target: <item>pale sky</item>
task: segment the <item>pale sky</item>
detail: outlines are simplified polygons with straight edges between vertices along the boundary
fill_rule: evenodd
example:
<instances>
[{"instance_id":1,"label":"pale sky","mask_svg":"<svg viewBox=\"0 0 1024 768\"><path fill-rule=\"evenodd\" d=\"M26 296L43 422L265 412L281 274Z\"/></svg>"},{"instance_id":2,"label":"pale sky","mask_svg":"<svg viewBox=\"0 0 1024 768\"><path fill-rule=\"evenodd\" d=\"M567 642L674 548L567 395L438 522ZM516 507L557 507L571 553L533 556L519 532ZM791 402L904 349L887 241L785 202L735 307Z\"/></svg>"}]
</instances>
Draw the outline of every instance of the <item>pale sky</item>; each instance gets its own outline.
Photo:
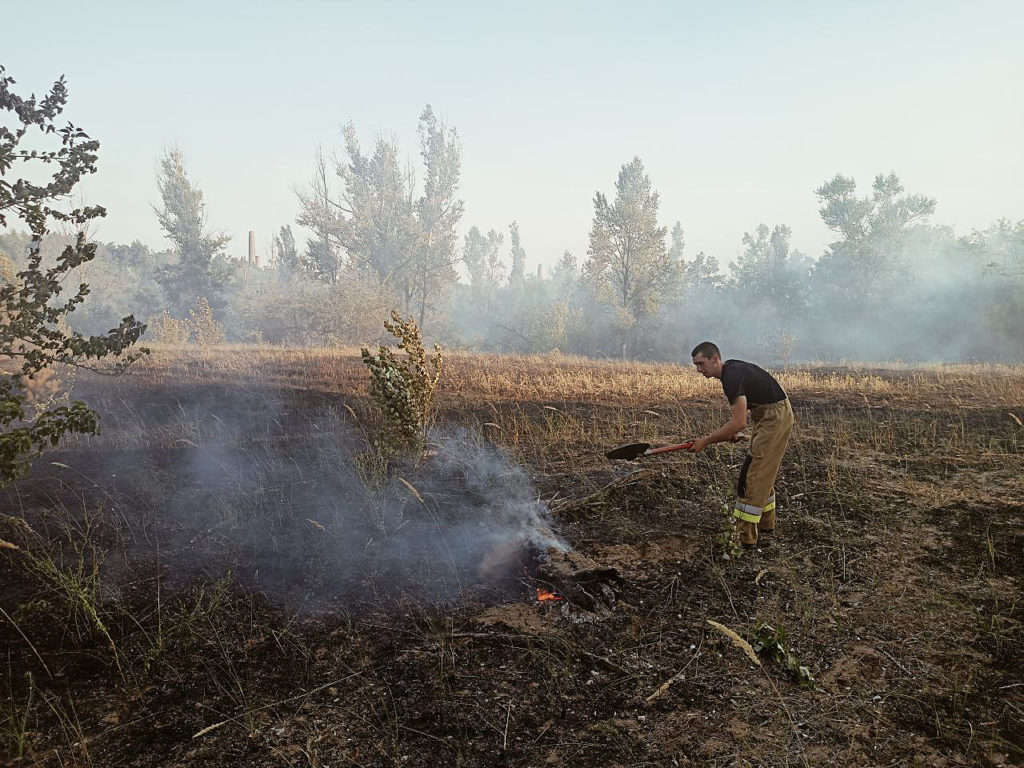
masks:
<instances>
[{"instance_id":1,"label":"pale sky","mask_svg":"<svg viewBox=\"0 0 1024 768\"><path fill-rule=\"evenodd\" d=\"M602 2L339 2L335 1L35 2L0 0L0 62L17 81L16 91L42 94L59 74L67 75L71 100L65 116L101 142L99 172L85 184L85 199L109 209L96 235L102 240L166 246L151 207L157 198L154 168L165 146L176 142L205 198L210 226L231 235L230 253L243 257L251 228L263 250L278 227L294 222L299 208L293 190L307 183L317 147L340 148L339 126L352 119L365 147L380 133L394 136L417 164L416 122L425 102L460 133L463 149L461 234L475 224L485 231L518 220L530 269L554 263L565 249L584 259L597 189L611 196L620 166L639 154L661 198L661 223L683 222L689 259L702 249L726 263L737 257L743 233L762 223L790 225L796 246L815 257L832 238L818 218L814 189L838 172L855 177L864 195L876 173L896 171L908 189L938 198L935 220L965 233L1000 218L1024 219L1023 2Z\"/></svg>"}]
</instances>

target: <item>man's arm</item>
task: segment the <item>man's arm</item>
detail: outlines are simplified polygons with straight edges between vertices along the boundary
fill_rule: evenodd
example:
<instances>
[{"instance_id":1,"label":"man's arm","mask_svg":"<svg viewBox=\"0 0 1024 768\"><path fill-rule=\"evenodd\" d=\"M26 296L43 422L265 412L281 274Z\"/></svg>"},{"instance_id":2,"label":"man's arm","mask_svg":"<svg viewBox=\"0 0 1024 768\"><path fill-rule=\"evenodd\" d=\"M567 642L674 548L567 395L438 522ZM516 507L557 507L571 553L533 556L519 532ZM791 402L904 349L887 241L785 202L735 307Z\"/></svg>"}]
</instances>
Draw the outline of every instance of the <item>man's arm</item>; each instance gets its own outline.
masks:
<instances>
[{"instance_id":1,"label":"man's arm","mask_svg":"<svg viewBox=\"0 0 1024 768\"><path fill-rule=\"evenodd\" d=\"M709 436L697 439L689 449L692 452L698 452L709 444L728 441L747 426L747 400L745 395L740 395L731 406L731 417L729 421Z\"/></svg>"}]
</instances>

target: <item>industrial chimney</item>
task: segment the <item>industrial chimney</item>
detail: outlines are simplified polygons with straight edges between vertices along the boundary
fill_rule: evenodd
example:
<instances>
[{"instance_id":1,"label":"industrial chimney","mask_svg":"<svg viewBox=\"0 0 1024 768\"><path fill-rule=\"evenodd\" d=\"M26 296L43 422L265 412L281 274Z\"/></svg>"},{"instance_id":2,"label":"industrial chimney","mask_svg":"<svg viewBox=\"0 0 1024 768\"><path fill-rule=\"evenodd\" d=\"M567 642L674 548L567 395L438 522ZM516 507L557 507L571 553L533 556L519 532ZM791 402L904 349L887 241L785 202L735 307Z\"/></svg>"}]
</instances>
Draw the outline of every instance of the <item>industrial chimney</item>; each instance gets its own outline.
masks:
<instances>
[{"instance_id":1,"label":"industrial chimney","mask_svg":"<svg viewBox=\"0 0 1024 768\"><path fill-rule=\"evenodd\" d=\"M258 258L256 254L255 237L255 232L251 230L248 233L248 261L249 265L255 268L258 267Z\"/></svg>"}]
</instances>

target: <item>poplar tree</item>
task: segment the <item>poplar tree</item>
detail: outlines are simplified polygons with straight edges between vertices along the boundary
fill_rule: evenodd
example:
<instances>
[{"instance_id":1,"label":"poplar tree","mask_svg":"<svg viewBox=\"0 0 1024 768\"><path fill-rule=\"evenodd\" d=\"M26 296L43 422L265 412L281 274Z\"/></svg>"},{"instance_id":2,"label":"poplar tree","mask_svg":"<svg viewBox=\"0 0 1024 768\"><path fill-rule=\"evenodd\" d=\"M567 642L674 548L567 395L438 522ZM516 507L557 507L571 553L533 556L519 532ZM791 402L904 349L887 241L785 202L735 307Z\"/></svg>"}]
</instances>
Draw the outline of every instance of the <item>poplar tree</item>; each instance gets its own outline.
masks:
<instances>
[{"instance_id":1,"label":"poplar tree","mask_svg":"<svg viewBox=\"0 0 1024 768\"><path fill-rule=\"evenodd\" d=\"M521 239L517 222L513 221L509 227L511 246L511 265L509 279L509 287L515 290L521 290L525 284L525 261L526 253L521 244Z\"/></svg>"},{"instance_id":2,"label":"poplar tree","mask_svg":"<svg viewBox=\"0 0 1024 768\"><path fill-rule=\"evenodd\" d=\"M638 330L643 321L653 315L678 284L682 266L672 260L666 248L666 227L657 225L659 199L639 157L635 157L630 163L623 165L618 176L614 201L610 203L604 194L598 191L594 199L594 215L587 260L584 264L584 277L599 299L611 305L618 313L622 343L622 355L626 356L639 340Z\"/></svg>"},{"instance_id":3,"label":"poplar tree","mask_svg":"<svg viewBox=\"0 0 1024 768\"><path fill-rule=\"evenodd\" d=\"M438 118L428 104L420 115L418 129L424 173L422 193L417 197L413 169L403 161L396 141L379 136L370 155L363 150L351 121L343 128L344 156L335 162L335 172L342 182L337 192L329 185L322 158L318 158L318 171L309 190L298 195L303 209L298 221L317 232L316 251L322 255L339 248L346 266L375 277L381 287L396 294L405 315L415 314L421 328L457 280L455 266L459 260L456 228L463 211L463 201L457 197L461 168L461 148L456 131ZM341 259L329 277L332 281L340 275Z\"/></svg>"},{"instance_id":4,"label":"poplar tree","mask_svg":"<svg viewBox=\"0 0 1024 768\"><path fill-rule=\"evenodd\" d=\"M157 279L165 291L172 307L179 315L194 307L200 299L205 298L213 309L218 309L224 305L223 293L234 270L224 250L231 237L209 232L206 225L206 210L201 191L188 176L181 150L175 147L166 151L159 164L157 183L162 205L153 207L161 227L173 245L178 258L177 263L167 264L158 270Z\"/></svg>"}]
</instances>

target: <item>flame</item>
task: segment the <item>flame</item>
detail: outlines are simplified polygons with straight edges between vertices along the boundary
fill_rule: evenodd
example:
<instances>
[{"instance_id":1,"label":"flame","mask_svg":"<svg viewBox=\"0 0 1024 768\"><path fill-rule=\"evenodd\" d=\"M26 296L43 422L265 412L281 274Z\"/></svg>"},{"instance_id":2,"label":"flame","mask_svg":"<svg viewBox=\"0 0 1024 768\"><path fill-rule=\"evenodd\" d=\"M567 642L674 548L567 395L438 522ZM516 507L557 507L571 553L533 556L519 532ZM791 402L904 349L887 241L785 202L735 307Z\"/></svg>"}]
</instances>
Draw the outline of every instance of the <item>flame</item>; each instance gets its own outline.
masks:
<instances>
[{"instance_id":1,"label":"flame","mask_svg":"<svg viewBox=\"0 0 1024 768\"><path fill-rule=\"evenodd\" d=\"M560 600L564 599L553 591L542 588L537 588L537 600L540 602L552 600Z\"/></svg>"}]
</instances>

